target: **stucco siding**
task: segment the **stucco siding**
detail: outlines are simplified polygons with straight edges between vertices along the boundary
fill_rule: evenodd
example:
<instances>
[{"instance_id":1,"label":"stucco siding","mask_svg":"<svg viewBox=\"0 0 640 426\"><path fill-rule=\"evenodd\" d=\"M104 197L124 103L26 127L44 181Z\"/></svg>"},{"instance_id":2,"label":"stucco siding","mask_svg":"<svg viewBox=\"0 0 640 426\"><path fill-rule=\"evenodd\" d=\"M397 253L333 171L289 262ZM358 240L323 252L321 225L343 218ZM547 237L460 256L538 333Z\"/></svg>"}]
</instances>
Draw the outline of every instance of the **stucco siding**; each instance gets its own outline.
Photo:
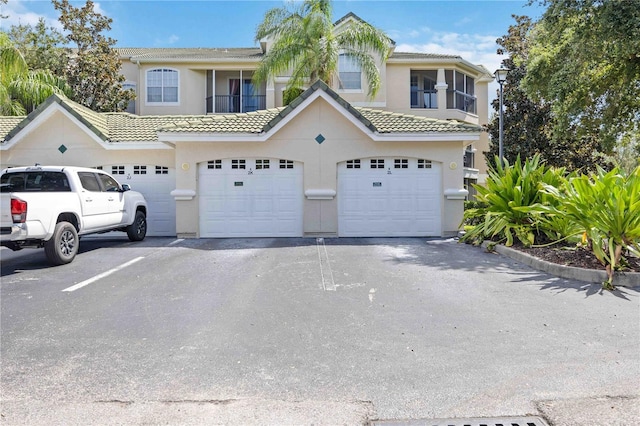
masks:
<instances>
[{"instance_id":1,"label":"stucco siding","mask_svg":"<svg viewBox=\"0 0 640 426\"><path fill-rule=\"evenodd\" d=\"M44 165L58 165L92 167L100 165L119 164L153 164L166 167L174 167L175 162L173 149L159 149L147 150L143 149L131 150L106 149L92 132L88 132L84 126L79 126L67 116L61 112L57 111L41 122L26 134L21 135L21 140L12 147L2 153L2 167L8 166L31 165L37 162ZM64 153L59 149L64 145Z\"/></svg>"},{"instance_id":2,"label":"stucco siding","mask_svg":"<svg viewBox=\"0 0 640 426\"><path fill-rule=\"evenodd\" d=\"M432 142L372 141L367 129L363 130L337 109L322 98L317 98L264 142L183 142L176 145L177 188L195 191L196 195L193 199L177 203L178 235L191 236L199 235L197 183L198 164L215 159L240 158L271 158L291 160L301 162L304 168L303 190L337 190L337 164L344 161L374 157L406 157L427 159L442 164L442 176L443 188L460 188L462 183L462 152L464 144L460 141ZM337 234L338 214L336 197L326 200L312 200L305 198L303 225L305 234L323 233ZM462 212L460 200L447 200L442 198L443 233L449 234L457 232ZM314 139L321 134L326 139L320 144Z\"/></svg>"}]
</instances>

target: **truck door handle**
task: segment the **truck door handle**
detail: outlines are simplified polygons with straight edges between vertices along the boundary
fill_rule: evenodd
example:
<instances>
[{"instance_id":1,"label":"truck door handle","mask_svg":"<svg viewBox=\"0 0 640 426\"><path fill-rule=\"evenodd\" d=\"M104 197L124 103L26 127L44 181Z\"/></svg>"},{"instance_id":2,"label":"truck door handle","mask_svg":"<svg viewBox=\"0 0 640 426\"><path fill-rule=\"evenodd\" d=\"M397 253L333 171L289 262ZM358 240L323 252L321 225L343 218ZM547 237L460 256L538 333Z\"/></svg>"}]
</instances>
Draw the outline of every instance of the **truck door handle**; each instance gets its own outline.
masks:
<instances>
[{"instance_id":1,"label":"truck door handle","mask_svg":"<svg viewBox=\"0 0 640 426\"><path fill-rule=\"evenodd\" d=\"M85 201L87 202L91 202L94 201L90 198L86 198Z\"/></svg>"}]
</instances>

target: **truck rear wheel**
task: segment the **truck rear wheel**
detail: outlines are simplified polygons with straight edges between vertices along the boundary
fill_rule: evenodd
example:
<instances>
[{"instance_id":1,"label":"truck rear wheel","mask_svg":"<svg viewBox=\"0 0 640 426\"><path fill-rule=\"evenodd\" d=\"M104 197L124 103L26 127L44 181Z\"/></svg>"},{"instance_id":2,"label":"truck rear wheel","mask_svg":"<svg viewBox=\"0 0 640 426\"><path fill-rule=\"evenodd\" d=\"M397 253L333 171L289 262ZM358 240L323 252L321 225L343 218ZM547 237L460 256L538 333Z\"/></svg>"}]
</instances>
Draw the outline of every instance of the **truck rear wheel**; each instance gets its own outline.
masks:
<instances>
[{"instance_id":1,"label":"truck rear wheel","mask_svg":"<svg viewBox=\"0 0 640 426\"><path fill-rule=\"evenodd\" d=\"M50 264L55 265L60 265L70 263L75 257L78 251L78 247L79 241L76 228L69 222L62 221L56 224L52 238L44 243L44 247L46 256Z\"/></svg>"},{"instance_id":2,"label":"truck rear wheel","mask_svg":"<svg viewBox=\"0 0 640 426\"><path fill-rule=\"evenodd\" d=\"M141 211L137 211L134 219L133 223L126 228L127 235L130 241L141 241L145 238L147 229L147 225L146 218L145 214Z\"/></svg>"}]
</instances>

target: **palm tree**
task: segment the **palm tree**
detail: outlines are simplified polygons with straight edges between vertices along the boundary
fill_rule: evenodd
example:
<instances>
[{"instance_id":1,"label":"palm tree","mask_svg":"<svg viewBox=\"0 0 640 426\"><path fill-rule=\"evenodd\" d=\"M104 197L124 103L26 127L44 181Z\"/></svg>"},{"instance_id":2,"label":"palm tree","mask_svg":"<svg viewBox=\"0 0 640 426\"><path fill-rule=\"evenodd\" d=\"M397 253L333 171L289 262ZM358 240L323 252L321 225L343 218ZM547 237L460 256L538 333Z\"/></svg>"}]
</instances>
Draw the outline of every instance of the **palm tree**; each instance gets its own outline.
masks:
<instances>
[{"instance_id":1,"label":"palm tree","mask_svg":"<svg viewBox=\"0 0 640 426\"><path fill-rule=\"evenodd\" d=\"M305 0L291 11L286 7L270 9L265 15L263 22L258 26L255 37L256 41L267 39L273 40L273 44L263 58L252 79L257 86L272 77L291 70L291 76L285 90L298 89L317 80L321 80L330 86L338 71L338 61L340 53L348 55L351 61L360 67L368 83L368 95L373 98L380 87L380 77L376 62L376 56L385 62L389 54L392 40L380 30L363 21L356 20L338 31L334 31L331 0Z\"/></svg>"},{"instance_id":2,"label":"palm tree","mask_svg":"<svg viewBox=\"0 0 640 426\"><path fill-rule=\"evenodd\" d=\"M0 32L0 115L7 115L11 116L24 115L30 112L46 99L54 93L70 95L70 89L64 80L55 76L47 70L29 70L26 62L20 52L13 44L5 33Z\"/></svg>"}]
</instances>

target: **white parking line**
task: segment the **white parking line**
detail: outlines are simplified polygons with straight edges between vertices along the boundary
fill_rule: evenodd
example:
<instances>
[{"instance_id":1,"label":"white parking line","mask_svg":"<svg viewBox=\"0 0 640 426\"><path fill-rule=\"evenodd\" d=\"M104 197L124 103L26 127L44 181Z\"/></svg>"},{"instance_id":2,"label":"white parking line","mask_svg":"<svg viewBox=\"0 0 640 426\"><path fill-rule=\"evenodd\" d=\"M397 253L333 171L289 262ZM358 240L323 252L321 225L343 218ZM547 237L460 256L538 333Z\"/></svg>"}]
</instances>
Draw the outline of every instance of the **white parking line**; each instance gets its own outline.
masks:
<instances>
[{"instance_id":1,"label":"white parking line","mask_svg":"<svg viewBox=\"0 0 640 426\"><path fill-rule=\"evenodd\" d=\"M108 276L133 264L143 259L145 257L138 257L117 267L95 276L89 279L62 290L64 292L71 292L77 290L90 284L98 280Z\"/></svg>"},{"instance_id":2,"label":"white parking line","mask_svg":"<svg viewBox=\"0 0 640 426\"><path fill-rule=\"evenodd\" d=\"M324 238L316 238L318 254L319 261L320 271L322 283L322 287L324 291L336 291L336 286L332 271L326 246L324 242ZM324 271L323 264L326 264L326 268L328 272L328 276L326 278Z\"/></svg>"}]
</instances>

